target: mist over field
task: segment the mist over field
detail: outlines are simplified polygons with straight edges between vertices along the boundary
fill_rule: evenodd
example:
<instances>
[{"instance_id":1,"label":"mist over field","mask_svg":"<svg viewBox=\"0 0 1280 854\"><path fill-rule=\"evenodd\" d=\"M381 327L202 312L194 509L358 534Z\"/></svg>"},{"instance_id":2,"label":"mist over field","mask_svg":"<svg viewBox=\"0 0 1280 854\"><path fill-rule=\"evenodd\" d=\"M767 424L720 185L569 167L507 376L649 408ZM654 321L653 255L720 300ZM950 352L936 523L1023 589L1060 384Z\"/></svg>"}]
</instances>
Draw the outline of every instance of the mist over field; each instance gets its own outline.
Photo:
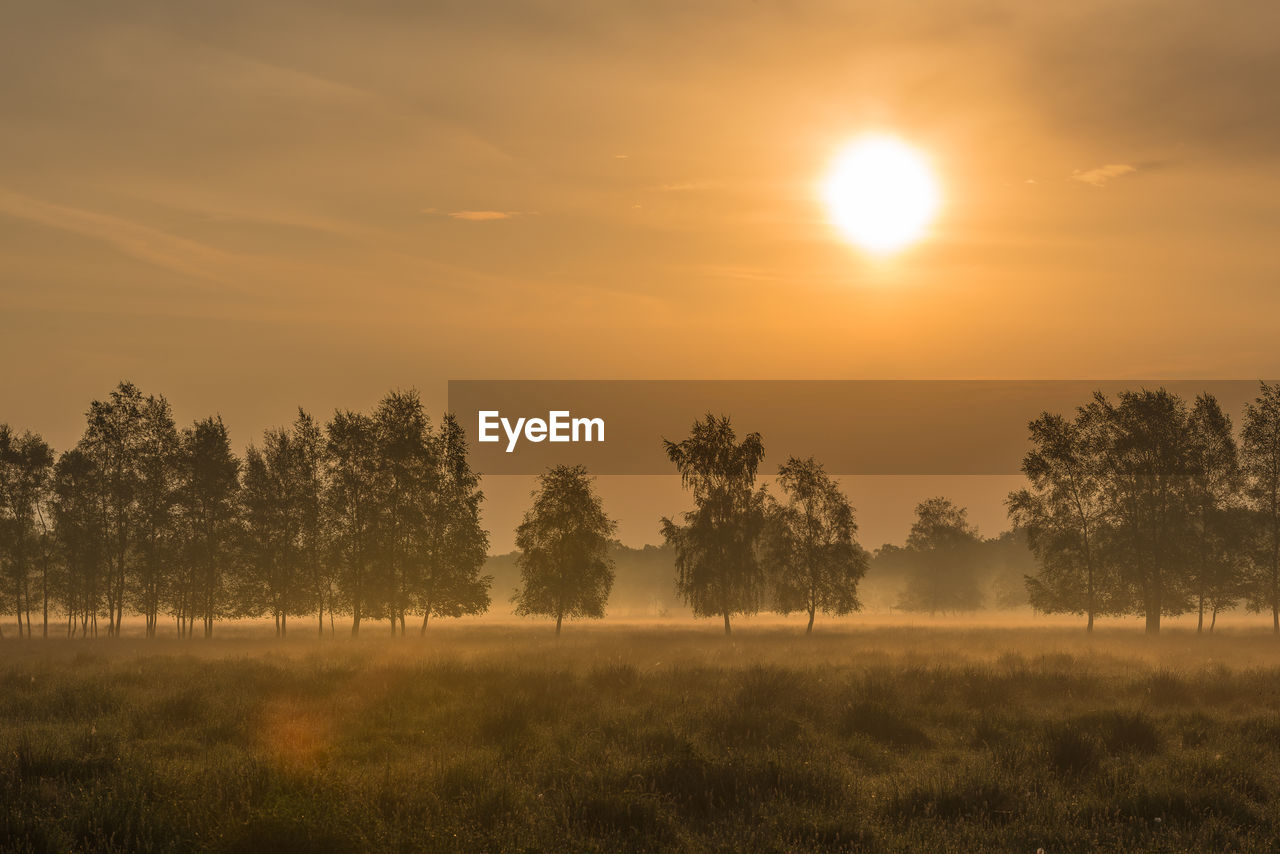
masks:
<instances>
[{"instance_id":1,"label":"mist over field","mask_svg":"<svg viewBox=\"0 0 1280 854\"><path fill-rule=\"evenodd\" d=\"M13 759L0 769L0 837L16 850L565 850L1265 850L1279 830L1272 806L1280 791L1274 756L1280 737L1280 652L1268 634L1240 629L1205 637L1174 630L1152 639L1138 625L1083 632L1050 624L1029 628L845 626L806 637L795 626L751 625L724 639L716 625L583 625L555 640L544 626L490 624L440 623L428 638L263 639L264 629L231 627L207 644L125 637L108 644L55 641L0 647L0 748Z\"/></svg>"}]
</instances>

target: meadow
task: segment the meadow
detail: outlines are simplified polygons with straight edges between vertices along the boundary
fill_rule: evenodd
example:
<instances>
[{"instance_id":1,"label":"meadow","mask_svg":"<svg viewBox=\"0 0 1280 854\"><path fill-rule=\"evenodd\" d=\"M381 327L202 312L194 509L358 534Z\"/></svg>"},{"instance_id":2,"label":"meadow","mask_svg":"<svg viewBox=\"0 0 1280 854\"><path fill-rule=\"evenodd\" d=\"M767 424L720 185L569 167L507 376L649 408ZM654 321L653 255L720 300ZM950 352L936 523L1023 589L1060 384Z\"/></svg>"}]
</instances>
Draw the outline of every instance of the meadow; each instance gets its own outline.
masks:
<instances>
[{"instance_id":1,"label":"meadow","mask_svg":"<svg viewBox=\"0 0 1280 854\"><path fill-rule=\"evenodd\" d=\"M440 623L423 638L317 639L302 632L283 642L233 630L214 640L12 641L0 644L0 835L5 850L418 851L1048 851L1261 851L1280 846L1280 643L1256 626L1202 636L1176 629L1151 639L1127 624L1086 635L1077 627L841 626L805 637L792 626L747 623L726 639L712 623L570 625L557 643L544 624Z\"/></svg>"}]
</instances>

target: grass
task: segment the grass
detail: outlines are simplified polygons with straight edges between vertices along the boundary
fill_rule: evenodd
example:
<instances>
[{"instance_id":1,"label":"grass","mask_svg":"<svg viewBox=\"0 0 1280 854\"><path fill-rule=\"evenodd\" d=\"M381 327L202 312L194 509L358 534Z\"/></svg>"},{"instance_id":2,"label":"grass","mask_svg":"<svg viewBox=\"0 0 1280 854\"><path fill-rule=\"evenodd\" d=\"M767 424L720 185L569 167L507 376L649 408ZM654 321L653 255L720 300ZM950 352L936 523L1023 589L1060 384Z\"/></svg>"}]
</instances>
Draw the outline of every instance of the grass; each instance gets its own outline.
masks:
<instances>
[{"instance_id":1,"label":"grass","mask_svg":"<svg viewBox=\"0 0 1280 854\"><path fill-rule=\"evenodd\" d=\"M1280 641L1252 632L1203 638L1175 632L1153 640L1122 628L1088 637L1066 630L879 628L798 636L792 628L749 626L729 641L704 628L571 627L557 644L542 626L442 625L425 639L154 641L0 643L0 840L6 850L410 851L414 850L973 851L1245 851L1274 849L1280 836Z\"/></svg>"}]
</instances>

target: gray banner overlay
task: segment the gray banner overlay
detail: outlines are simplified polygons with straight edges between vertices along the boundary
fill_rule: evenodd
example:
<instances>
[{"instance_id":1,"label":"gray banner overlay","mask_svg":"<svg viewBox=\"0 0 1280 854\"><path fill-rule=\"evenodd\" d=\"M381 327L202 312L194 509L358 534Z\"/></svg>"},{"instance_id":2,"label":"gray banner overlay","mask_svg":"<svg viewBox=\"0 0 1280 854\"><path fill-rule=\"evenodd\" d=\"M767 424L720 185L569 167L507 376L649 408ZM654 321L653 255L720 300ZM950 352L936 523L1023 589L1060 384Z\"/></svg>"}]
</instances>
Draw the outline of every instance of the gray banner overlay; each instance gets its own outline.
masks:
<instances>
[{"instance_id":1,"label":"gray banner overlay","mask_svg":"<svg viewBox=\"0 0 1280 854\"><path fill-rule=\"evenodd\" d=\"M674 475L661 441L686 438L693 422L709 413L730 416L739 435L761 432L767 453L763 474L790 456L816 456L833 475L1005 475L1018 473L1027 447L1027 423L1045 411L1071 415L1098 390L1112 396L1123 390L1166 388L1191 402L1201 393L1214 394L1236 425L1240 423L1245 403L1258 396L1258 380L850 381L554 381L450 380L447 404L464 428L479 472L492 475L536 475L555 464L581 463L596 475ZM485 432L491 441L480 441L482 413L488 426Z\"/></svg>"}]
</instances>

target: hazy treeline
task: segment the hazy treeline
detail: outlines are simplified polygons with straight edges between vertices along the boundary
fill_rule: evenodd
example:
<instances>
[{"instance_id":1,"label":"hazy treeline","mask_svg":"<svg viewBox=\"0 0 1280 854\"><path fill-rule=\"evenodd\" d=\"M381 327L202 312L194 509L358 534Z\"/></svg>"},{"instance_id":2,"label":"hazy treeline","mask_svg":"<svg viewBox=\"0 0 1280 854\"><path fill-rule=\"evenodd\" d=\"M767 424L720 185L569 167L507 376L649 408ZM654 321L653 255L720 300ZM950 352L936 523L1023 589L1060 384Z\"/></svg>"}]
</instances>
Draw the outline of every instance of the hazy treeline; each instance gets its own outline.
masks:
<instances>
[{"instance_id":1,"label":"hazy treeline","mask_svg":"<svg viewBox=\"0 0 1280 854\"><path fill-rule=\"evenodd\" d=\"M1032 449L1022 465L1030 485L1009 497L1010 518L1025 531L1042 568L1028 583L1032 604L1041 611L1086 614L1089 629L1101 614L1144 615L1148 631L1159 632L1161 616L1196 612L1200 629L1211 628L1221 612L1243 604L1252 611L1271 612L1275 631L1280 634L1280 386L1262 383L1257 399L1246 405L1239 435L1213 395L1202 394L1191 403L1163 389L1122 392L1115 401L1099 393L1071 417L1046 413L1029 425Z\"/></svg>"},{"instance_id":2,"label":"hazy treeline","mask_svg":"<svg viewBox=\"0 0 1280 854\"><path fill-rule=\"evenodd\" d=\"M1163 389L1125 392L1112 401L1099 393L1070 417L1046 412L1030 424L1025 487L1008 496L1013 531L982 539L962 508L939 496L920 503L906 542L869 553L858 544L854 508L817 459L789 458L775 470L772 491L759 470L765 445L758 433L738 437L727 416L706 415L682 441L664 440L666 452L692 498L694 509L660 522L665 546L645 549L643 579L625 578L621 588L661 616L669 592L699 616L720 617L728 634L733 615L804 613L811 631L818 614L845 615L862 609L869 568L882 603L904 610L936 613L1030 604L1040 611L1082 614L1089 630L1098 616L1138 614L1157 632L1161 616L1197 612L1200 627L1212 629L1220 612L1242 605L1270 613L1280 633L1280 387L1263 384L1238 433L1215 399L1206 393L1190 403ZM385 620L402 635L409 620L487 612L493 578L484 574L489 536L480 523L482 495L460 425L448 414L434 428L415 392L391 392L369 413L338 410L323 426L303 410L288 428L269 430L238 459L218 416L178 429L167 401L123 382L104 400L91 403L81 441L58 456L39 436L0 425L0 610L17 614L20 636L61 624L69 636L118 635L125 615L143 615L148 637L170 619L179 635L210 634L217 619L272 616L281 635L291 618L309 617L322 634L338 614L350 616L353 635L369 619ZM557 465L541 475L516 537L517 552L492 567L514 585L514 612L564 618L601 617L615 589L617 559L628 555L585 467Z\"/></svg>"},{"instance_id":3,"label":"hazy treeline","mask_svg":"<svg viewBox=\"0 0 1280 854\"><path fill-rule=\"evenodd\" d=\"M209 636L217 619L271 615L283 635L289 618L310 615L323 633L326 613L351 614L353 634L365 618L387 619L403 634L407 616L452 615L482 612L489 606L488 580L480 575L489 542L479 522L479 479L470 469L462 429L447 415L434 431L415 392L392 392L370 413L337 411L323 428L304 411L289 428L270 430L238 460L220 417L210 417L178 430L167 401L126 382L88 409L85 433L76 446L57 456L40 437L0 426L0 539L5 600L18 615L19 634L32 634L32 611L40 615L42 634L48 634L52 610L59 611L68 635L118 634L125 614L143 615L148 636L154 636L162 618L173 619L178 635L191 635L198 623Z\"/></svg>"}]
</instances>

